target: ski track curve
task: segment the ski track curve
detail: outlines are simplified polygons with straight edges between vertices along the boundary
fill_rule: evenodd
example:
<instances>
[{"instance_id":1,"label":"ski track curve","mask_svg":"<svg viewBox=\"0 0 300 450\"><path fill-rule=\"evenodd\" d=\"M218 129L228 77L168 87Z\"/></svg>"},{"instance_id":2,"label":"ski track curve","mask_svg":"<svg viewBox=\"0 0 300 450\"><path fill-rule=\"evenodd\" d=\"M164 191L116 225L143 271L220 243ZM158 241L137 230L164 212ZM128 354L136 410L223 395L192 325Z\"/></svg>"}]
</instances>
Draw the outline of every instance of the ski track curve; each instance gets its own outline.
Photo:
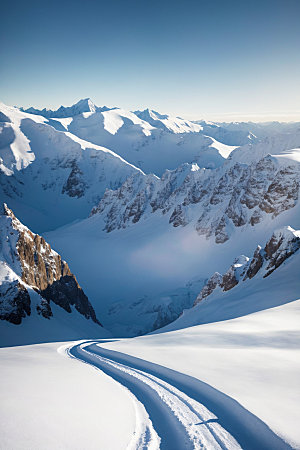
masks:
<instances>
[{"instance_id":1,"label":"ski track curve","mask_svg":"<svg viewBox=\"0 0 300 450\"><path fill-rule=\"evenodd\" d=\"M134 401L136 417L136 426L134 435L126 450L170 450L209 449L236 450L242 448L246 450L280 450L292 448L280 438L262 421L244 408L236 401L203 382L194 378L156 364L115 351L101 347L100 344L108 341L82 341L66 349L68 355L92 366L99 369L129 390Z\"/></svg>"}]
</instances>

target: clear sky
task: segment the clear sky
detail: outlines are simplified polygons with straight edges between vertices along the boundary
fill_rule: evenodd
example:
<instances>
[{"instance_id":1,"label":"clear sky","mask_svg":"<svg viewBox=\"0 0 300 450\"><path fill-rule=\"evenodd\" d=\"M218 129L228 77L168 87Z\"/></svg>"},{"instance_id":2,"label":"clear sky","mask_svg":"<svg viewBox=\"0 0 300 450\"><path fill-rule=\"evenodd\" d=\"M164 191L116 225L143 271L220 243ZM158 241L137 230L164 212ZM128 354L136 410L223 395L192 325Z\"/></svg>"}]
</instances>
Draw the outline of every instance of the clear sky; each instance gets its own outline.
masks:
<instances>
[{"instance_id":1,"label":"clear sky","mask_svg":"<svg viewBox=\"0 0 300 450\"><path fill-rule=\"evenodd\" d=\"M17 0L3 2L1 6L0 27L0 97L3 102L19 106L54 107L73 104L81 98L90 97L97 105L118 106L133 110L149 107L164 113L169 113L192 119L233 120L264 120L273 119L300 120L300 0L158 0L43 0Z\"/></svg>"}]
</instances>

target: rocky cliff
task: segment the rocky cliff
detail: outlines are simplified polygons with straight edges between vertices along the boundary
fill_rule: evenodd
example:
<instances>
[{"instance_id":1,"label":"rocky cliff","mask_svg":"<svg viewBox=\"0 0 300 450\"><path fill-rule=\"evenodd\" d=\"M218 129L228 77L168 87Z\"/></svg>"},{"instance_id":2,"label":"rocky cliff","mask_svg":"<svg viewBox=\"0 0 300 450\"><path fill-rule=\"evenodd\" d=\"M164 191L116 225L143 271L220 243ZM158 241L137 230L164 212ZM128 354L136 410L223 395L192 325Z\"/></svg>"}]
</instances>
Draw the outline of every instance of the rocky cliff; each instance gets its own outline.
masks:
<instances>
[{"instance_id":1,"label":"rocky cliff","mask_svg":"<svg viewBox=\"0 0 300 450\"><path fill-rule=\"evenodd\" d=\"M24 317L31 315L33 306L30 293L34 291L38 294L38 301L35 305L36 313L48 319L53 316L51 301L71 314L73 307L87 319L91 319L95 324L101 325L96 316L94 309L69 268L67 263L50 246L41 236L33 233L18 220L5 203L0 212L0 313L0 319L19 325Z\"/></svg>"},{"instance_id":2,"label":"rocky cliff","mask_svg":"<svg viewBox=\"0 0 300 450\"><path fill-rule=\"evenodd\" d=\"M294 207L298 203L300 180L300 150L296 149L292 154L297 157L286 157L266 155L256 161L249 164L239 162L229 159L221 168L213 170L201 169L195 164L191 165L185 164L173 171L166 171L161 179L150 175L144 176L137 174L131 177L116 191L107 190L98 206L93 209L91 215L98 214L102 216L105 231L110 232L116 229L125 228L143 219L147 219L153 214L159 214L165 217L172 226L177 227L193 223L198 234L214 239L216 243L224 243L229 239L233 229L249 226L253 227L268 217L273 218Z\"/></svg>"},{"instance_id":3,"label":"rocky cliff","mask_svg":"<svg viewBox=\"0 0 300 450\"><path fill-rule=\"evenodd\" d=\"M300 249L300 231L297 231L288 226L282 229L275 231L264 247L257 246L251 259L242 255L235 260L226 273L222 275L216 271L208 280L197 297L194 306L205 299L218 289L224 292L230 290L247 279L251 279L259 273L263 278L267 277L290 257Z\"/></svg>"}]
</instances>

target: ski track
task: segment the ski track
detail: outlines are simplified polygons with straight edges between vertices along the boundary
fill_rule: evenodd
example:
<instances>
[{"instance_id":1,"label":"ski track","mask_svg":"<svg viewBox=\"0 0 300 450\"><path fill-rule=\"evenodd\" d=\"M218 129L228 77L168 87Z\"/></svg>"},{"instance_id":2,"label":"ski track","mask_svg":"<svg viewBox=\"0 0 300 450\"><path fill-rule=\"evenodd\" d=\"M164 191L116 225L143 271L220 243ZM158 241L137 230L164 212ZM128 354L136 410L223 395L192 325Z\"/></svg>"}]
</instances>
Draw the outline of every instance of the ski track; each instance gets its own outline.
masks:
<instances>
[{"instance_id":1,"label":"ski track","mask_svg":"<svg viewBox=\"0 0 300 450\"><path fill-rule=\"evenodd\" d=\"M128 389L134 401L136 417L136 429L126 450L147 450L220 449L225 450L248 449L259 450L272 448L273 450L290 449L291 447L278 437L259 419L241 406L237 402L200 381L188 376L146 361L100 347L100 341L84 341L66 349L68 355L101 370ZM209 395L203 395L203 387L211 391ZM210 411L217 401L220 407L214 409L214 413ZM197 391L197 384L202 387L198 391L198 395L194 395ZM190 384L196 388L189 389ZM217 398L210 399L212 395Z\"/></svg>"}]
</instances>

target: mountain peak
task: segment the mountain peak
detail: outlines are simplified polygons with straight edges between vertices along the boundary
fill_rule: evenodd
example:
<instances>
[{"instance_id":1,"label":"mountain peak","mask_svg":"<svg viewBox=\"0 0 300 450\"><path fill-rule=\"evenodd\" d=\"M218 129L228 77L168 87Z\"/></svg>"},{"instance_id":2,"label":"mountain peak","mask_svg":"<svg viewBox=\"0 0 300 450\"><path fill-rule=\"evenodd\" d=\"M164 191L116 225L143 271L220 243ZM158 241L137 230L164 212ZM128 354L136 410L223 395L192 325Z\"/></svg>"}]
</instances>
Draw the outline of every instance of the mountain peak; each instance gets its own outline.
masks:
<instances>
[{"instance_id":1,"label":"mountain peak","mask_svg":"<svg viewBox=\"0 0 300 450\"><path fill-rule=\"evenodd\" d=\"M92 98L85 98L78 101L78 102L68 108L70 108L79 109L83 111L81 112L96 112L96 111L98 108L95 104L91 99ZM64 108L62 105L61 108Z\"/></svg>"},{"instance_id":2,"label":"mountain peak","mask_svg":"<svg viewBox=\"0 0 300 450\"><path fill-rule=\"evenodd\" d=\"M138 110L133 112L141 119L147 121L150 119L155 121L168 119L170 117L167 115L163 115L158 112L153 110L149 108L144 109L146 110Z\"/></svg>"},{"instance_id":3,"label":"mountain peak","mask_svg":"<svg viewBox=\"0 0 300 450\"><path fill-rule=\"evenodd\" d=\"M105 106L101 107L96 106L94 102L89 98L85 98L80 100L71 106L66 107L62 105L56 110L47 109L45 108L41 110L31 107L27 109L19 108L24 112L37 115L41 115L46 118L61 118L72 117L84 113L89 113L102 112L111 109Z\"/></svg>"}]
</instances>

